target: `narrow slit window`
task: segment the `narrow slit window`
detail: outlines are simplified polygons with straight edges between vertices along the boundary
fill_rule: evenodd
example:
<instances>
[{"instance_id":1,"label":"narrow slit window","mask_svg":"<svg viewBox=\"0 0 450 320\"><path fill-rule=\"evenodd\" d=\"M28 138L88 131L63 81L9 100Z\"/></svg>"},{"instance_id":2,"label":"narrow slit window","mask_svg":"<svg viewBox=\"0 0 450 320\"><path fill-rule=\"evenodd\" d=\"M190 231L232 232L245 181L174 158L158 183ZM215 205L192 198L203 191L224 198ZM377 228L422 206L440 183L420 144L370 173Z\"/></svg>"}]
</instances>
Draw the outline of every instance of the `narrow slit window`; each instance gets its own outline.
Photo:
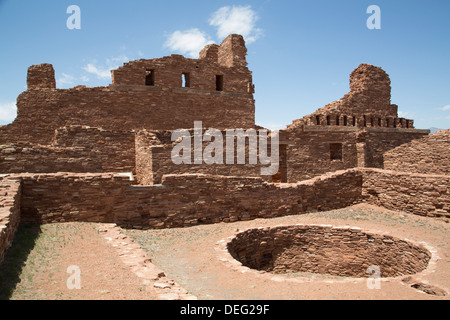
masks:
<instances>
[{"instance_id":1,"label":"narrow slit window","mask_svg":"<svg viewBox=\"0 0 450 320\"><path fill-rule=\"evenodd\" d=\"M331 143L330 146L330 160L337 160L342 161L342 143Z\"/></svg>"},{"instance_id":2,"label":"narrow slit window","mask_svg":"<svg viewBox=\"0 0 450 320\"><path fill-rule=\"evenodd\" d=\"M327 125L331 125L329 124L331 123L330 116L328 116L326 117L327 121Z\"/></svg>"},{"instance_id":3,"label":"narrow slit window","mask_svg":"<svg viewBox=\"0 0 450 320\"><path fill-rule=\"evenodd\" d=\"M182 87L189 88L190 86L190 73L182 73Z\"/></svg>"},{"instance_id":4,"label":"narrow slit window","mask_svg":"<svg viewBox=\"0 0 450 320\"><path fill-rule=\"evenodd\" d=\"M338 116L336 116L336 126L339 126L340 124L340 117Z\"/></svg>"},{"instance_id":5,"label":"narrow slit window","mask_svg":"<svg viewBox=\"0 0 450 320\"><path fill-rule=\"evenodd\" d=\"M353 126L356 126L356 116L353 116Z\"/></svg>"},{"instance_id":6,"label":"narrow slit window","mask_svg":"<svg viewBox=\"0 0 450 320\"><path fill-rule=\"evenodd\" d=\"M320 116L316 116L316 124L318 125L322 124L320 122Z\"/></svg>"},{"instance_id":7,"label":"narrow slit window","mask_svg":"<svg viewBox=\"0 0 450 320\"><path fill-rule=\"evenodd\" d=\"M223 75L216 75L216 91L223 91L224 83Z\"/></svg>"},{"instance_id":8,"label":"narrow slit window","mask_svg":"<svg viewBox=\"0 0 450 320\"><path fill-rule=\"evenodd\" d=\"M148 86L154 86L154 70L146 70L145 85Z\"/></svg>"},{"instance_id":9,"label":"narrow slit window","mask_svg":"<svg viewBox=\"0 0 450 320\"><path fill-rule=\"evenodd\" d=\"M381 127L382 127L382 119L380 118L378 118L378 126Z\"/></svg>"},{"instance_id":10,"label":"narrow slit window","mask_svg":"<svg viewBox=\"0 0 450 320\"><path fill-rule=\"evenodd\" d=\"M389 129L390 124L390 120L388 119L386 119L386 127L388 127Z\"/></svg>"},{"instance_id":11,"label":"narrow slit window","mask_svg":"<svg viewBox=\"0 0 450 320\"><path fill-rule=\"evenodd\" d=\"M348 121L347 116L344 116L343 121L344 122L343 125L346 126L348 125Z\"/></svg>"}]
</instances>

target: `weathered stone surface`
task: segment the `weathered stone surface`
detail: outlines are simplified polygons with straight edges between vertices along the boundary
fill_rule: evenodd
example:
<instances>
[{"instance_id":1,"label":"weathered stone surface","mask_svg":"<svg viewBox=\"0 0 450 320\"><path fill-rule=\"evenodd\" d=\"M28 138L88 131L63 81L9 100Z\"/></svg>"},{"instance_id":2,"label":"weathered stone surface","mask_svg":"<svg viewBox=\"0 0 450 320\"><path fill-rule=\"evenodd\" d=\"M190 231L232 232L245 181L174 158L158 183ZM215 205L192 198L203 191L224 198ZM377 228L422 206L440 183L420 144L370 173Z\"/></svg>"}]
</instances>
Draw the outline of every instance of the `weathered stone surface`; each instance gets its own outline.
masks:
<instances>
[{"instance_id":1,"label":"weathered stone surface","mask_svg":"<svg viewBox=\"0 0 450 320\"><path fill-rule=\"evenodd\" d=\"M0 263L1 263L7 250L11 244L20 221L20 212L21 188L20 181L9 180L0 178Z\"/></svg>"},{"instance_id":2,"label":"weathered stone surface","mask_svg":"<svg viewBox=\"0 0 450 320\"><path fill-rule=\"evenodd\" d=\"M432 174L441 174L450 175L450 130L441 130L432 135L421 138L402 145L394 149L389 151L384 154L384 168L388 170L414 172Z\"/></svg>"}]
</instances>

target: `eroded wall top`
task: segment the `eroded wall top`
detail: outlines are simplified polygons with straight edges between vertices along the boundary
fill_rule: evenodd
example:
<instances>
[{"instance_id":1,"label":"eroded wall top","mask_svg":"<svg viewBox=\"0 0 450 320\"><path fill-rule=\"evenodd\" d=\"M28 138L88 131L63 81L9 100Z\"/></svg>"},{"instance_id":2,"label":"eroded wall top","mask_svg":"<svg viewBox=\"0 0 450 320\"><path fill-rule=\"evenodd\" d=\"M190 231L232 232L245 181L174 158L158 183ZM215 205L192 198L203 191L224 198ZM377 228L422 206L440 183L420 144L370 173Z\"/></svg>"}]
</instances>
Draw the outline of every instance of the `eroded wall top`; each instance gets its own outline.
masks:
<instances>
[{"instance_id":1,"label":"eroded wall top","mask_svg":"<svg viewBox=\"0 0 450 320\"><path fill-rule=\"evenodd\" d=\"M414 128L413 120L398 117L398 106L391 103L391 82L389 76L382 68L367 64L361 64L350 74L350 91L341 99L328 104L311 114L293 122L292 127L304 125L339 126L368 127L403 128Z\"/></svg>"}]
</instances>

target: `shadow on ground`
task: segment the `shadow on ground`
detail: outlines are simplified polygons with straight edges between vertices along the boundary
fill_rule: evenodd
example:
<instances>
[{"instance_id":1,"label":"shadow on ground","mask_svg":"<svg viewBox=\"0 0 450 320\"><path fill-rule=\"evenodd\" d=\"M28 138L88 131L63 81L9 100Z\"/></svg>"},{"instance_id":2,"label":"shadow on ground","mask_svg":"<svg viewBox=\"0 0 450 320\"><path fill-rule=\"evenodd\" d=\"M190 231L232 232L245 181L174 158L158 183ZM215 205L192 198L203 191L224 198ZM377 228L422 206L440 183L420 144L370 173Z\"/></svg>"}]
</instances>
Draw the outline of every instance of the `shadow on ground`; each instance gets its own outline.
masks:
<instances>
[{"instance_id":1,"label":"shadow on ground","mask_svg":"<svg viewBox=\"0 0 450 320\"><path fill-rule=\"evenodd\" d=\"M34 224L21 224L17 231L11 248L9 248L3 261L0 265L0 300L9 300L17 285L20 281L21 275L29 254L32 251L41 232L40 225Z\"/></svg>"}]
</instances>

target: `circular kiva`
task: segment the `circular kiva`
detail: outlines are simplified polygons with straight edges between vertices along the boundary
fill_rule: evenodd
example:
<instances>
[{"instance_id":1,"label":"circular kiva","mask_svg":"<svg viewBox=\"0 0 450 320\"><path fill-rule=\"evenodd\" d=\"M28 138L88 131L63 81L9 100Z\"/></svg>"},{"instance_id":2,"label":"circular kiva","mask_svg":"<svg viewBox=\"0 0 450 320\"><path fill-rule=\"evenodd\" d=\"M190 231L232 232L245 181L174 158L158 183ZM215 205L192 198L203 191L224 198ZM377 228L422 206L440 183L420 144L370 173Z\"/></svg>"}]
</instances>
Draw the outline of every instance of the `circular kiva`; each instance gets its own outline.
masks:
<instances>
[{"instance_id":1,"label":"circular kiva","mask_svg":"<svg viewBox=\"0 0 450 320\"><path fill-rule=\"evenodd\" d=\"M390 236L365 232L357 228L349 228L302 225L294 226L272 227L252 229L239 233L228 243L227 248L232 257L248 268L280 274L284 273L307 272L359 278L373 276L374 272L378 272L381 278L393 277L416 274L426 269L432 255L427 249L418 244Z\"/></svg>"}]
</instances>

